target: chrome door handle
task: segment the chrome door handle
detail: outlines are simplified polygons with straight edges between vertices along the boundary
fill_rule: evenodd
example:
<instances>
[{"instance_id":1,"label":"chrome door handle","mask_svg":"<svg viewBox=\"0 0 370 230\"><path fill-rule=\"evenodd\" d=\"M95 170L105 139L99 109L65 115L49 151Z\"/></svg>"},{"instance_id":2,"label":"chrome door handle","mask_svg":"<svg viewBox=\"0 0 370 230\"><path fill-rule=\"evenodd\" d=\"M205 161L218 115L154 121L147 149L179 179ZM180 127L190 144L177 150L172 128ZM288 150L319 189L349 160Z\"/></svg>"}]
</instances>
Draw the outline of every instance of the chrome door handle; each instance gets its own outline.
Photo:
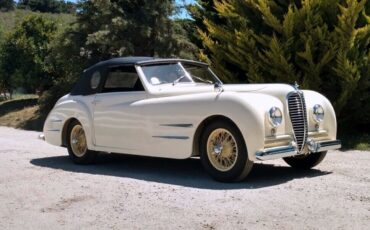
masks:
<instances>
[{"instance_id":1,"label":"chrome door handle","mask_svg":"<svg viewBox=\"0 0 370 230\"><path fill-rule=\"evenodd\" d=\"M91 102L93 103L92 104L96 105L97 104L101 102L100 100L95 100Z\"/></svg>"}]
</instances>

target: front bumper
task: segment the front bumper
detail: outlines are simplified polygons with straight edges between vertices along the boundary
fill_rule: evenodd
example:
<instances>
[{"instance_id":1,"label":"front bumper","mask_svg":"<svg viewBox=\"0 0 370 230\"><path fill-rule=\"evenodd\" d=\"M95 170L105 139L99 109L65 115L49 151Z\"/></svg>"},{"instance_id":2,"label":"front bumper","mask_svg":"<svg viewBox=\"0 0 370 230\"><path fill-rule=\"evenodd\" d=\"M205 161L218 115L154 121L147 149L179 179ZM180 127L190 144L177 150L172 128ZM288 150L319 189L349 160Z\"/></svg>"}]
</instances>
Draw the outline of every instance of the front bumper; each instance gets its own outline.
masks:
<instances>
[{"instance_id":1,"label":"front bumper","mask_svg":"<svg viewBox=\"0 0 370 230\"><path fill-rule=\"evenodd\" d=\"M294 142L293 143L287 146L275 147L271 148L267 148L263 150L256 153L256 158L259 160L268 160L299 155L302 155L302 153L299 153L297 147ZM329 150L333 150L341 148L341 141L339 140L332 140L316 141L308 139L306 143L307 149L312 153L325 151Z\"/></svg>"}]
</instances>

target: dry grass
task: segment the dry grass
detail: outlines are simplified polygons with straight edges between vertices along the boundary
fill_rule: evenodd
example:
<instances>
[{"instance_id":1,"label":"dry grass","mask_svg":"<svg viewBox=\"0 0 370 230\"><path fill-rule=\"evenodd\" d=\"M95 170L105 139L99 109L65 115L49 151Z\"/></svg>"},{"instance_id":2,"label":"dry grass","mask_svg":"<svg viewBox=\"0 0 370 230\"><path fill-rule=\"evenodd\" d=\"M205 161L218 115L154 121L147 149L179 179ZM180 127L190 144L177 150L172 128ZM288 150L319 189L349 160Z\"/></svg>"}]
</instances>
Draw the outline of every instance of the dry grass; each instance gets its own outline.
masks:
<instances>
[{"instance_id":1,"label":"dry grass","mask_svg":"<svg viewBox=\"0 0 370 230\"><path fill-rule=\"evenodd\" d=\"M339 137L342 141L342 149L347 150L355 149L357 150L370 151L370 134L366 133L357 133L353 134L350 134L342 135Z\"/></svg>"},{"instance_id":2,"label":"dry grass","mask_svg":"<svg viewBox=\"0 0 370 230\"><path fill-rule=\"evenodd\" d=\"M11 100L9 101L0 102L0 126L6 126L23 129L30 130L36 130L41 131L42 129L45 116L38 113L37 98L33 97L27 97L27 98Z\"/></svg>"}]
</instances>

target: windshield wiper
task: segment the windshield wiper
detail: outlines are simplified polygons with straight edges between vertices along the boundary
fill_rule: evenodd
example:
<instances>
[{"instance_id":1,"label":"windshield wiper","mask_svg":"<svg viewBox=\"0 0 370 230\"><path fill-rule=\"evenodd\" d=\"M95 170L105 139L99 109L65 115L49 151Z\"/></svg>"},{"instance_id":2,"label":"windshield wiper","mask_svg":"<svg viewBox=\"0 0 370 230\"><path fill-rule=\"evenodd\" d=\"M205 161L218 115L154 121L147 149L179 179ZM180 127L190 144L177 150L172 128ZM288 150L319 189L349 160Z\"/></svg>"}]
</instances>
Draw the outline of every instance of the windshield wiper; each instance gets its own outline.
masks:
<instances>
[{"instance_id":1,"label":"windshield wiper","mask_svg":"<svg viewBox=\"0 0 370 230\"><path fill-rule=\"evenodd\" d=\"M213 82L209 80L203 79L203 78L192 75L190 76L193 78L195 78L201 81L206 83L213 84Z\"/></svg>"},{"instance_id":2,"label":"windshield wiper","mask_svg":"<svg viewBox=\"0 0 370 230\"><path fill-rule=\"evenodd\" d=\"M186 77L186 75L183 75L181 76L175 80L174 80L172 84L174 85L181 81L182 79Z\"/></svg>"}]
</instances>

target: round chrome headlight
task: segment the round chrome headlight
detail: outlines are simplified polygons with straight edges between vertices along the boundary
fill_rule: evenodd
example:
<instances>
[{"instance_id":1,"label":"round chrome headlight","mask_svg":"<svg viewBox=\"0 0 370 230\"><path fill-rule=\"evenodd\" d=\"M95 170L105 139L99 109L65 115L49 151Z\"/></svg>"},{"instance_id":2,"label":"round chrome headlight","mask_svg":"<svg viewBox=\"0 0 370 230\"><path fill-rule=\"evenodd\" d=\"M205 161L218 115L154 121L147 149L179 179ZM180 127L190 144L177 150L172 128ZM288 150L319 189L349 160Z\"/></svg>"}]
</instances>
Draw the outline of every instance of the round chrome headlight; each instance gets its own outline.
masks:
<instances>
[{"instance_id":1,"label":"round chrome headlight","mask_svg":"<svg viewBox=\"0 0 370 230\"><path fill-rule=\"evenodd\" d=\"M315 122L319 123L323 121L324 117L324 110L322 106L318 104L316 104L315 106L314 104L313 111L313 118Z\"/></svg>"},{"instance_id":2,"label":"round chrome headlight","mask_svg":"<svg viewBox=\"0 0 370 230\"><path fill-rule=\"evenodd\" d=\"M269 119L272 126L275 127L279 126L282 122L282 113L280 109L276 107L272 107L269 111Z\"/></svg>"}]
</instances>

